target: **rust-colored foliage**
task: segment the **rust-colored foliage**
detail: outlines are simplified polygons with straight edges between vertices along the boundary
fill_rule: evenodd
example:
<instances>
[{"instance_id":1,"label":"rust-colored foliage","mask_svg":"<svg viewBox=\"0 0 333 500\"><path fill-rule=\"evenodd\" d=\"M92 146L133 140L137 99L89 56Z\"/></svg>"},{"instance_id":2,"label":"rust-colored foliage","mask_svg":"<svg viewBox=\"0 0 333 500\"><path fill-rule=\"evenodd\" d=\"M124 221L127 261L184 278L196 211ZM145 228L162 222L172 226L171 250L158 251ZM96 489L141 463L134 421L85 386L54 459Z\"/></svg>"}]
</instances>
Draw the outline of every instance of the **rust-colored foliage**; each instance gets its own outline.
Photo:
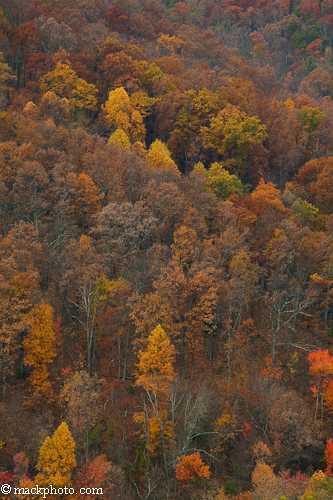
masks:
<instances>
[{"instance_id":1,"label":"rust-colored foliage","mask_svg":"<svg viewBox=\"0 0 333 500\"><path fill-rule=\"evenodd\" d=\"M0 367L2 394L0 405L0 479L25 490L33 486L36 466L40 483L104 489L102 497L123 500L162 498L270 500L331 496L331 416L333 412L333 75L333 0L243 0L203 1L2 0L0 8L0 317ZM303 470L317 470L323 443L327 443L327 472L307 477Z\"/></svg>"}]
</instances>

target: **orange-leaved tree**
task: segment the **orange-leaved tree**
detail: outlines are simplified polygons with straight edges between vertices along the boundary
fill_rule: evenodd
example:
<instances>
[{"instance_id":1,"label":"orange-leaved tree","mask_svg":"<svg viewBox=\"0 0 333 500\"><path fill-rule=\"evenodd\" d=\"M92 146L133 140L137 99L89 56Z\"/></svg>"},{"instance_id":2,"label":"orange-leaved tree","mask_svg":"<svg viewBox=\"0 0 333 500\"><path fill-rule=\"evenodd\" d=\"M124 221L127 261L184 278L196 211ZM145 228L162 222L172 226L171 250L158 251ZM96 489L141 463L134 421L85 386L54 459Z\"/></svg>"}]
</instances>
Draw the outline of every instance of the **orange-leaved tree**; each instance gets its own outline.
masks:
<instances>
[{"instance_id":1,"label":"orange-leaved tree","mask_svg":"<svg viewBox=\"0 0 333 500\"><path fill-rule=\"evenodd\" d=\"M320 350L312 352L308 355L308 359L310 362L310 366L309 370L311 374L314 378L315 384L310 388L313 394L316 398L316 412L315 417L317 418L319 403L321 404L321 416L323 416L323 405L325 394L329 385L329 383L333 374L333 357L329 354L328 350Z\"/></svg>"},{"instance_id":2,"label":"orange-leaved tree","mask_svg":"<svg viewBox=\"0 0 333 500\"><path fill-rule=\"evenodd\" d=\"M179 458L178 456L178 462L175 466L177 480L180 481L180 487L186 491L188 490L190 483L194 483L203 478L209 479L210 473L209 466L205 465L200 456L199 451L198 451L188 456L183 455Z\"/></svg>"}]
</instances>

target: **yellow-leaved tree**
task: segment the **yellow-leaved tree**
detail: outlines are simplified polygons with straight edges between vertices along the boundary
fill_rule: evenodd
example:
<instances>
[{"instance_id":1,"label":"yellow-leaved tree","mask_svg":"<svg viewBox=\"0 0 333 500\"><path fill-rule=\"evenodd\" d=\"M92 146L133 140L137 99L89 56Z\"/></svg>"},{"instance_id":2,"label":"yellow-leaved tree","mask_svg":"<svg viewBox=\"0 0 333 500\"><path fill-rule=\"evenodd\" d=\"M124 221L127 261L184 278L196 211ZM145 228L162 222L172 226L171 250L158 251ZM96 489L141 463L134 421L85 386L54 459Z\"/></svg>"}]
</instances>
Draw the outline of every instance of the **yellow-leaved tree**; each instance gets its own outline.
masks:
<instances>
[{"instance_id":1,"label":"yellow-leaved tree","mask_svg":"<svg viewBox=\"0 0 333 500\"><path fill-rule=\"evenodd\" d=\"M43 95L44 94L50 91L62 98L67 98L72 106L75 108L82 108L88 110L97 110L97 100L96 95L98 91L94 84L89 84L84 80L78 77L75 71L70 68L67 64L63 64L59 62L54 70L44 75L40 81L40 89Z\"/></svg>"},{"instance_id":2,"label":"yellow-leaved tree","mask_svg":"<svg viewBox=\"0 0 333 500\"><path fill-rule=\"evenodd\" d=\"M157 39L158 49L161 51L165 51L165 53L173 54L178 53L179 53L185 42L180 38L176 36L172 36L163 34Z\"/></svg>"},{"instance_id":3,"label":"yellow-leaved tree","mask_svg":"<svg viewBox=\"0 0 333 500\"><path fill-rule=\"evenodd\" d=\"M13 71L9 65L4 62L4 57L2 52L0 52L0 104L6 103L9 97L9 92L13 90L16 82L16 78Z\"/></svg>"},{"instance_id":4,"label":"yellow-leaved tree","mask_svg":"<svg viewBox=\"0 0 333 500\"><path fill-rule=\"evenodd\" d=\"M223 164L216 162L212 163L209 169L206 170L203 164L200 162L194 166L194 171L200 174L206 179L207 187L209 189L220 199L227 200L230 195L235 194L242 195L246 189L250 187L250 184L245 185L240 181L236 175L232 175L224 168Z\"/></svg>"},{"instance_id":5,"label":"yellow-leaved tree","mask_svg":"<svg viewBox=\"0 0 333 500\"><path fill-rule=\"evenodd\" d=\"M43 302L33 307L33 308L27 315L27 320L32 323L30 330L23 342L23 347L25 352L24 361L25 365L33 367L30 379L35 394L40 393L46 393L50 390L49 374L47 365L52 362L55 355L54 344L55 334L53 328L53 310L51 306Z\"/></svg>"},{"instance_id":6,"label":"yellow-leaved tree","mask_svg":"<svg viewBox=\"0 0 333 500\"><path fill-rule=\"evenodd\" d=\"M48 436L41 447L37 467L40 472L35 478L36 484L41 487L49 487L50 484L55 488L62 488L66 486L70 488L72 484L72 474L73 470L76 466L75 451L75 443L66 423L62 422L51 438Z\"/></svg>"},{"instance_id":7,"label":"yellow-leaved tree","mask_svg":"<svg viewBox=\"0 0 333 500\"><path fill-rule=\"evenodd\" d=\"M171 170L180 175L180 172L175 162L172 160L170 152L166 145L158 139L157 139L150 145L147 157L150 168L154 168L165 171Z\"/></svg>"},{"instance_id":8,"label":"yellow-leaved tree","mask_svg":"<svg viewBox=\"0 0 333 500\"><path fill-rule=\"evenodd\" d=\"M210 127L202 127L201 132L203 143L206 148L216 150L229 165L241 172L243 162L251 148L263 142L267 137L266 126L261 123L258 117L248 115L237 107L228 104L226 108L219 112L216 117L211 118L210 123Z\"/></svg>"},{"instance_id":9,"label":"yellow-leaved tree","mask_svg":"<svg viewBox=\"0 0 333 500\"><path fill-rule=\"evenodd\" d=\"M162 327L159 325L149 334L147 348L138 352L139 362L137 365L138 371L136 377L136 384L141 386L150 393L158 394L167 390L171 381L175 379L175 374L173 365L174 361L175 349L166 333Z\"/></svg>"},{"instance_id":10,"label":"yellow-leaved tree","mask_svg":"<svg viewBox=\"0 0 333 500\"><path fill-rule=\"evenodd\" d=\"M140 141L144 139L146 131L143 121L143 118L139 110L132 105L129 97L126 91L122 86L109 93L108 101L105 104L106 118L110 126L115 129L120 129L126 133L133 141Z\"/></svg>"},{"instance_id":11,"label":"yellow-leaved tree","mask_svg":"<svg viewBox=\"0 0 333 500\"><path fill-rule=\"evenodd\" d=\"M324 491L320 491L321 487L324 483L326 478L327 478L324 473L320 470L315 472L314 473L311 477L306 489L303 495L300 500L308 500L311 498L319 498L325 500L328 498L323 495ZM317 494L319 494L319 496L314 496ZM321 496L320 494L321 492L322 494Z\"/></svg>"},{"instance_id":12,"label":"yellow-leaved tree","mask_svg":"<svg viewBox=\"0 0 333 500\"><path fill-rule=\"evenodd\" d=\"M109 144L115 143L116 144L128 150L131 150L131 147L129 139L127 133L120 129L117 129L110 137L108 143Z\"/></svg>"},{"instance_id":13,"label":"yellow-leaved tree","mask_svg":"<svg viewBox=\"0 0 333 500\"><path fill-rule=\"evenodd\" d=\"M167 450L170 445L173 441L174 432L172 423L168 418L167 404L171 396L171 383L175 378L174 366L175 349L166 333L159 324L149 335L146 347L138 352L139 363L137 364L136 383L144 389L147 395L148 405L144 401L144 412L135 415L136 419L143 427L145 431L147 461L149 461L149 453L154 452L160 443L161 445L163 454L165 470L167 478L169 477L168 473Z\"/></svg>"}]
</instances>

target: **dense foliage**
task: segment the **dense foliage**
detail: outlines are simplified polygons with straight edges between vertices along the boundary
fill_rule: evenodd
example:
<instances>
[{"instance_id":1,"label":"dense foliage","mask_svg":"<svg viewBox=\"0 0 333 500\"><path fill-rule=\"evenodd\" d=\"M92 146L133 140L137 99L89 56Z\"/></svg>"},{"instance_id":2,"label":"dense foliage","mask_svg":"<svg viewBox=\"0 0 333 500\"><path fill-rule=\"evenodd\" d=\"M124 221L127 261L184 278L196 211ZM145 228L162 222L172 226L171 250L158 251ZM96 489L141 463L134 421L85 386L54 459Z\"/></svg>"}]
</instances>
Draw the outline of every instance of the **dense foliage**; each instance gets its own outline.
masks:
<instances>
[{"instance_id":1,"label":"dense foliage","mask_svg":"<svg viewBox=\"0 0 333 500\"><path fill-rule=\"evenodd\" d=\"M0 16L0 482L22 488L19 498L33 498L22 489L48 486L102 488L105 499L326 500L333 496L333 139L333 0L122 0L0 0ZM83 493L74 498L102 498Z\"/></svg>"}]
</instances>

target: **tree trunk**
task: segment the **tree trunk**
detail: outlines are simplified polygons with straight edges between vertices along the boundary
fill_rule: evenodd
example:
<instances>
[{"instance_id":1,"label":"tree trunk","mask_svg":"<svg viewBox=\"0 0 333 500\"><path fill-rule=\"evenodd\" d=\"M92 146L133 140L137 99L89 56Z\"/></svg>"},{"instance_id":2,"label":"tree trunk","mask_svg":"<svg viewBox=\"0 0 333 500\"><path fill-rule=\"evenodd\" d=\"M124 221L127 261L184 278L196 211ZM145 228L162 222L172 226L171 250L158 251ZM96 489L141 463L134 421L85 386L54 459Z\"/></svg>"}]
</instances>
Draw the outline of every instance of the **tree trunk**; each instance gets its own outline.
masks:
<instances>
[{"instance_id":1,"label":"tree trunk","mask_svg":"<svg viewBox=\"0 0 333 500\"><path fill-rule=\"evenodd\" d=\"M183 325L181 328L181 369L181 378L184 379L185 379L185 351L185 328Z\"/></svg>"}]
</instances>

